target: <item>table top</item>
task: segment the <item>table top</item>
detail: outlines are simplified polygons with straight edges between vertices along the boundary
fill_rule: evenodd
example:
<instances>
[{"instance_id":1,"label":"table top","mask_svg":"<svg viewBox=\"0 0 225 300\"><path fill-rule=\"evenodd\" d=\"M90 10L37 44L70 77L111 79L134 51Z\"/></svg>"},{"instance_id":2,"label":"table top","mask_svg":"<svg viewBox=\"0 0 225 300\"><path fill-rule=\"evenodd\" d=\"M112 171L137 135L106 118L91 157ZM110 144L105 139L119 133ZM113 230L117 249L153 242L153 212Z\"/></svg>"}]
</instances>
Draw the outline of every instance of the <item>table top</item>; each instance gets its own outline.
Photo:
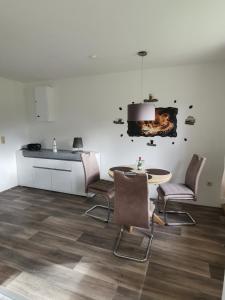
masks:
<instances>
[{"instance_id":1,"label":"table top","mask_svg":"<svg viewBox=\"0 0 225 300\"><path fill-rule=\"evenodd\" d=\"M132 165L128 165L130 166L119 166L110 168L108 172L109 176L113 178L113 171L116 170L122 171L125 172L145 173L149 174L148 175L148 183L151 184L161 184L169 181L172 177L172 173L166 170L153 168L149 168L142 170L137 170L136 166Z\"/></svg>"}]
</instances>

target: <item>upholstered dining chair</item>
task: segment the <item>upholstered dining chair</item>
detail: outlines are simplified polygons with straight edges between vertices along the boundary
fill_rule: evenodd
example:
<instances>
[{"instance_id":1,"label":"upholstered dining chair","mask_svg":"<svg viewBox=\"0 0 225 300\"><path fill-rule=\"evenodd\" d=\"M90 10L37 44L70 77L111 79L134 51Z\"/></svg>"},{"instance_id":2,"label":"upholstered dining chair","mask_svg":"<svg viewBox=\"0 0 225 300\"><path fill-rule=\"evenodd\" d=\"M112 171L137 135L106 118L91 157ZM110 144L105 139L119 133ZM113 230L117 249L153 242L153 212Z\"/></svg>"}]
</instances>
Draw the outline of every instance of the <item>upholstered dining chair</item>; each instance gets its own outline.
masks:
<instances>
[{"instance_id":1,"label":"upholstered dining chair","mask_svg":"<svg viewBox=\"0 0 225 300\"><path fill-rule=\"evenodd\" d=\"M120 225L120 229L119 234L116 241L113 254L118 257L140 262L144 262L148 259L150 252L151 245L153 237L154 211L152 214L150 211L150 205L148 197L148 186L147 175L145 174L126 173L119 171L114 171L115 196L114 201L114 212L113 219L116 224ZM123 233L125 228L130 226L134 227L145 228L151 231L147 234L148 238L148 244L145 253L143 257L132 257L121 253L119 249L120 247L120 243L123 237Z\"/></svg>"},{"instance_id":2,"label":"upholstered dining chair","mask_svg":"<svg viewBox=\"0 0 225 300\"><path fill-rule=\"evenodd\" d=\"M96 153L91 152L89 153L82 153L81 155L81 159L83 164L85 176L85 189L86 193L91 193L95 196L96 195L100 195L106 200L107 204L106 206L102 205L96 205L92 207L85 212L85 214L94 218L105 222L109 222L110 215L110 211L113 209L110 206L110 202L111 202L114 196L114 183L111 181L100 179L100 172L97 160L95 154ZM105 218L97 216L93 211L97 208L100 208L106 210L106 216Z\"/></svg>"},{"instance_id":3,"label":"upholstered dining chair","mask_svg":"<svg viewBox=\"0 0 225 300\"><path fill-rule=\"evenodd\" d=\"M223 202L224 203L225 201L225 158L224 161L224 167L222 179L221 186L221 199ZM225 204L221 204L224 206L225 209Z\"/></svg>"},{"instance_id":4,"label":"upholstered dining chair","mask_svg":"<svg viewBox=\"0 0 225 300\"><path fill-rule=\"evenodd\" d=\"M200 176L204 166L206 159L205 157L202 157L196 154L194 154L186 172L185 180L185 184L173 183L166 183L159 185L158 190L157 188L158 194L158 203L161 198L163 201L163 212L165 225L194 225L197 223L189 213L184 211L168 211L167 206L170 201L174 201L181 202L184 200L197 201L197 196L199 181ZM190 222L168 222L167 218L167 214L181 214L185 215L189 218Z\"/></svg>"}]
</instances>

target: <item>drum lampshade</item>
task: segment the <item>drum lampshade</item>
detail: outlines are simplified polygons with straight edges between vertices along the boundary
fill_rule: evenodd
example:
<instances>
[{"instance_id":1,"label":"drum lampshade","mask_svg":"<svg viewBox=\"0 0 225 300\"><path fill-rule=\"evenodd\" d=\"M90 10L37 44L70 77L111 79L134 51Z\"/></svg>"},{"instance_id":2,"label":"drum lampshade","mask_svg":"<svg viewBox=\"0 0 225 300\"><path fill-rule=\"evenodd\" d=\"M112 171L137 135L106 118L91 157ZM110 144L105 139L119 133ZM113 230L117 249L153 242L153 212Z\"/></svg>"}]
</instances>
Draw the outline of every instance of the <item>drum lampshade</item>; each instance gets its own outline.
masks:
<instances>
[{"instance_id":1,"label":"drum lampshade","mask_svg":"<svg viewBox=\"0 0 225 300\"><path fill-rule=\"evenodd\" d=\"M128 116L127 120L130 121L151 121L155 120L155 107L153 104L149 103L140 103L136 104L136 103L134 104L130 104L129 103L127 113L128 111Z\"/></svg>"},{"instance_id":2,"label":"drum lampshade","mask_svg":"<svg viewBox=\"0 0 225 300\"><path fill-rule=\"evenodd\" d=\"M83 142L81 137L75 137L73 143L73 148L83 148Z\"/></svg>"}]
</instances>

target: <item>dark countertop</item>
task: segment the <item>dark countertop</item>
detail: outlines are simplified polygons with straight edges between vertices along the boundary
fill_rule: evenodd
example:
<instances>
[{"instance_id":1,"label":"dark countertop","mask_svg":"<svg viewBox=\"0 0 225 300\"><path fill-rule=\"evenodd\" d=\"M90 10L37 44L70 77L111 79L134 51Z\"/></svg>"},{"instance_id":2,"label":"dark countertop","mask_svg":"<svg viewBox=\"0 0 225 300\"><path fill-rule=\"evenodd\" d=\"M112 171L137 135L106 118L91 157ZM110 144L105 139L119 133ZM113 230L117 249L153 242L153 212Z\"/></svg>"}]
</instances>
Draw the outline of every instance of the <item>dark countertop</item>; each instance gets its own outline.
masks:
<instances>
[{"instance_id":1,"label":"dark countertop","mask_svg":"<svg viewBox=\"0 0 225 300\"><path fill-rule=\"evenodd\" d=\"M65 150L57 150L59 151L55 153L51 150L53 149L42 149L39 151L31 151L24 149L22 149L23 156L26 157L32 158L51 159L59 160L74 161L81 161L81 153L84 151L77 151L73 153L71 152L73 151Z\"/></svg>"}]
</instances>

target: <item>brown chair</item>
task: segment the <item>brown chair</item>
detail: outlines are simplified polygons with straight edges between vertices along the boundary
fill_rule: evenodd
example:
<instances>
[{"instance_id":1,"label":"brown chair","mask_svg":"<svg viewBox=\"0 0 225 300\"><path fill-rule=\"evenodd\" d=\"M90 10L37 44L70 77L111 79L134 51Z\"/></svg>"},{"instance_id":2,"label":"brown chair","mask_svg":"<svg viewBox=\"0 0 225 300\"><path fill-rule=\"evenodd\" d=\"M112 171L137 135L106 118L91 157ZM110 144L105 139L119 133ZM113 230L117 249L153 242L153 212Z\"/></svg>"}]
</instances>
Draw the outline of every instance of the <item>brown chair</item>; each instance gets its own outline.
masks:
<instances>
[{"instance_id":1,"label":"brown chair","mask_svg":"<svg viewBox=\"0 0 225 300\"><path fill-rule=\"evenodd\" d=\"M158 192L158 202L161 198L164 203L163 210L164 220L166 225L194 225L197 223L188 212L182 211L167 211L166 207L169 201L175 201L180 202L183 200L188 200L197 201L197 194L200 176L204 166L206 159L205 157L201 157L196 154L194 154L186 172L185 180L185 184L170 183L160 184L157 190ZM167 214L182 214L187 215L191 222L167 222Z\"/></svg>"},{"instance_id":2,"label":"brown chair","mask_svg":"<svg viewBox=\"0 0 225 300\"><path fill-rule=\"evenodd\" d=\"M89 152L91 153L82 153L81 155L81 159L83 164L85 176L85 189L86 193L91 193L95 195L100 195L104 198L105 198L107 202L107 206L100 205L96 205L92 207L85 212L85 214L90 216L94 218L105 222L109 222L110 215L110 211L113 209L109 206L111 201L114 196L114 183L111 181L100 179L100 173L99 168L95 154L96 153ZM107 214L106 218L102 218L91 212L97 208L107 209Z\"/></svg>"},{"instance_id":3,"label":"brown chair","mask_svg":"<svg viewBox=\"0 0 225 300\"><path fill-rule=\"evenodd\" d=\"M119 171L114 171L115 196L114 203L114 214L113 219L116 224L120 225L120 231L116 241L113 254L118 257L140 262L143 262L147 260L149 256L152 241L153 237L153 227L154 211L151 215L150 209L150 205L148 195L148 186L147 175L145 174L126 173ZM148 238L149 238L148 243L144 257L140 258L136 257L132 257L119 253L120 242L123 236L124 228L132 226L142 228L151 229Z\"/></svg>"}]
</instances>

